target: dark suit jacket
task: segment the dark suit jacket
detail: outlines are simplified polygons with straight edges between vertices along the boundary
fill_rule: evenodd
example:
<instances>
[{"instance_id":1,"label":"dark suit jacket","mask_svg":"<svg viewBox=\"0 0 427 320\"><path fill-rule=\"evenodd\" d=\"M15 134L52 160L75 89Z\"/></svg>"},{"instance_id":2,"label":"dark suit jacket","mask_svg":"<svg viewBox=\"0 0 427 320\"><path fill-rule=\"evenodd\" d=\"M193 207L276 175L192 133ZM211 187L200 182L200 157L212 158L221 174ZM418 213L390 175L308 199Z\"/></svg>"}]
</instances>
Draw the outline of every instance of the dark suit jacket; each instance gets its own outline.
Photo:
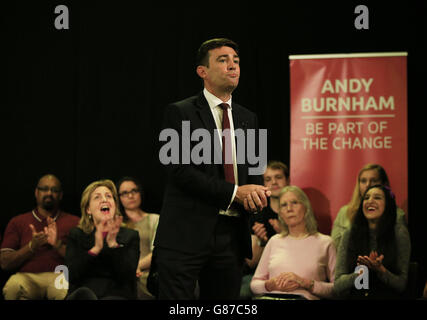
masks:
<instances>
[{"instance_id":1,"label":"dark suit jacket","mask_svg":"<svg viewBox=\"0 0 427 320\"><path fill-rule=\"evenodd\" d=\"M196 253L205 250L214 232L220 209L226 209L230 203L234 190L234 184L225 181L223 164L214 164L214 155L215 151L212 142L211 155L211 164L177 164L171 164L166 166L168 170L168 179L161 211L159 224L156 235L155 246L171 249L187 253ZM163 128L171 128L176 130L180 135L182 145L182 121L190 121L190 132L200 128L207 129L211 134L211 141L213 142L213 136L216 125L207 101L202 92L200 94L172 104L167 107ZM257 117L254 113L233 102L232 110L234 129L258 129ZM242 256L251 257L251 242L248 221L248 213L244 210L243 206L237 205L237 209L240 213L240 228L238 232L239 242ZM238 179L239 185L250 184L262 184L262 177L248 174L249 164L238 164ZM191 148L197 145L200 141L191 141Z\"/></svg>"},{"instance_id":2,"label":"dark suit jacket","mask_svg":"<svg viewBox=\"0 0 427 320\"><path fill-rule=\"evenodd\" d=\"M68 236L65 260L69 271L69 294L78 288L84 286L89 288L100 298L108 296L117 296L129 299L136 299L136 270L139 258L139 235L137 231L126 228L120 228L116 240L122 247L111 249L104 240L104 247L98 256L93 256L87 253L94 245L94 231L88 235L81 229L77 227L71 229Z\"/></svg>"}]
</instances>

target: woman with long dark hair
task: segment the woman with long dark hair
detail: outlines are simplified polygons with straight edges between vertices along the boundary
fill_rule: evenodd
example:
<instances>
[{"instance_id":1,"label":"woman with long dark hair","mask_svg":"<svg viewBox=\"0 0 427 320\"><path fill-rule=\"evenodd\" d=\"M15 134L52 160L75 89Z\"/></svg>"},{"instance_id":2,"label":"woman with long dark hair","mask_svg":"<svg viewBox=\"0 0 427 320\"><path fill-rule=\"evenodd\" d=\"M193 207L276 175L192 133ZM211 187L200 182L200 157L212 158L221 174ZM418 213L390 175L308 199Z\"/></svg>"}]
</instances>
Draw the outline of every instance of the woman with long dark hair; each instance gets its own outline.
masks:
<instances>
[{"instance_id":1,"label":"woman with long dark hair","mask_svg":"<svg viewBox=\"0 0 427 320\"><path fill-rule=\"evenodd\" d=\"M369 187L364 194L351 228L344 233L338 250L334 289L336 296L344 298L356 298L379 299L396 298L405 290L407 281L410 255L410 240L408 230L404 224L396 223L397 208L394 195L388 186L375 185ZM366 265L368 272L368 288L357 289L355 282L359 275L355 270L358 265Z\"/></svg>"},{"instance_id":2,"label":"woman with long dark hair","mask_svg":"<svg viewBox=\"0 0 427 320\"><path fill-rule=\"evenodd\" d=\"M351 200L345 205L341 207L334 221L331 234L337 248L345 231L349 229L357 212L363 196L365 193L368 187L380 184L390 188L390 184L388 176L384 168L378 164L368 163L362 168L360 170L357 176L355 185ZM401 209L397 207L396 223L406 224L405 212Z\"/></svg>"},{"instance_id":3,"label":"woman with long dark hair","mask_svg":"<svg viewBox=\"0 0 427 320\"><path fill-rule=\"evenodd\" d=\"M147 288L147 280L152 261L152 256L154 248L153 244L159 219L159 215L155 213L150 213L143 210L142 205L143 200L145 200L142 186L138 179L131 177L123 177L116 185L118 189L120 210L124 216L123 220L127 227L138 231L140 239L140 253L136 275L138 277L137 286L137 298L145 300L154 298Z\"/></svg>"}]
</instances>

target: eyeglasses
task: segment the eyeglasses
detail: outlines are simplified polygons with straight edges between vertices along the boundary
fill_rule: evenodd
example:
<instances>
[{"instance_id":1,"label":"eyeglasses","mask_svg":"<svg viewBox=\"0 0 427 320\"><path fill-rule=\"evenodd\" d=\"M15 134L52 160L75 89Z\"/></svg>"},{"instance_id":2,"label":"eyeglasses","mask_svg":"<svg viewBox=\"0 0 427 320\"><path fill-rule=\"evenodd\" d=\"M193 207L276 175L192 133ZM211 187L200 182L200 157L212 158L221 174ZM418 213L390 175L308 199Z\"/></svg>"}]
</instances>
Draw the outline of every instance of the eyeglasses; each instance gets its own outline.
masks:
<instances>
[{"instance_id":1,"label":"eyeglasses","mask_svg":"<svg viewBox=\"0 0 427 320\"><path fill-rule=\"evenodd\" d=\"M59 193L61 192L61 188L57 187L51 187L45 186L41 187L37 186L37 189L42 192L47 192L51 191L53 193Z\"/></svg>"},{"instance_id":2,"label":"eyeglasses","mask_svg":"<svg viewBox=\"0 0 427 320\"><path fill-rule=\"evenodd\" d=\"M124 196L128 197L129 195L133 195L132 196L139 192L139 189L135 188L129 191L124 191L118 194L122 197L126 197Z\"/></svg>"},{"instance_id":3,"label":"eyeglasses","mask_svg":"<svg viewBox=\"0 0 427 320\"><path fill-rule=\"evenodd\" d=\"M280 203L280 207L286 210L287 210L287 209L290 204L292 208L293 207L299 204L300 202L301 201L293 200L289 202L285 202L281 204Z\"/></svg>"}]
</instances>

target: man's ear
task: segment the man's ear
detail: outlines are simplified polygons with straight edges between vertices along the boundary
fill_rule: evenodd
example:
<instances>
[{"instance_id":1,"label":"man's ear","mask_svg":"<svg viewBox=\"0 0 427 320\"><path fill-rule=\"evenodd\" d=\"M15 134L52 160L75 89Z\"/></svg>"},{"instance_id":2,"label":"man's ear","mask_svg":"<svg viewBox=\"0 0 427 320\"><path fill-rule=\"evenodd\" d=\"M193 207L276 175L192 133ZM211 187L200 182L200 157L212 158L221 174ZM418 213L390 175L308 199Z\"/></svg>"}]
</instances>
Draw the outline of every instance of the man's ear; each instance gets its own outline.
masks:
<instances>
[{"instance_id":1,"label":"man's ear","mask_svg":"<svg viewBox=\"0 0 427 320\"><path fill-rule=\"evenodd\" d=\"M197 65L196 71L200 78L205 79L207 73L206 70L206 66L200 65L198 67Z\"/></svg>"}]
</instances>

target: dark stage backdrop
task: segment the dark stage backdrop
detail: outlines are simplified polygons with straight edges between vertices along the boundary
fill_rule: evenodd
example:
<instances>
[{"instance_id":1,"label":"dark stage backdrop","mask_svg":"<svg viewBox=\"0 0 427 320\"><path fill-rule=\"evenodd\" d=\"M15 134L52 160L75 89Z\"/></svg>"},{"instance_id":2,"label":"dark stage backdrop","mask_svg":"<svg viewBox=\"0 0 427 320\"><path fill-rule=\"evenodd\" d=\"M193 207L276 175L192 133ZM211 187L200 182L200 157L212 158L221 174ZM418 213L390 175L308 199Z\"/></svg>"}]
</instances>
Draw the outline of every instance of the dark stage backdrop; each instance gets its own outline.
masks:
<instances>
[{"instance_id":1,"label":"dark stage backdrop","mask_svg":"<svg viewBox=\"0 0 427 320\"><path fill-rule=\"evenodd\" d=\"M203 88L195 72L195 53L202 41L215 37L229 37L240 44L242 73L239 86L233 95L235 101L257 113L261 128L268 128L268 158L282 160L289 165L289 54L408 51L409 141L409 220L415 259L425 259L423 232L427 227L424 209L420 209L422 194L416 183L418 175L419 138L423 137L421 125L425 102L420 81L423 58L420 47L426 38L422 5L406 4L369 4L369 30L357 30L354 26L356 3L330 4L322 2L313 5L303 1L285 2L209 2L197 8L181 2L92 1L1 1L1 73L3 81L1 98L2 140L2 210L0 228L1 233L12 216L34 208L34 189L39 177L46 173L54 173L62 180L64 189L63 208L79 216L80 194L88 183L101 178L117 180L124 175L132 175L141 179L146 191L145 208L159 213L165 184L165 175L158 159L158 136L164 109L168 103L196 94ZM62 4L69 8L70 30L55 30L55 7Z\"/></svg>"}]
</instances>

